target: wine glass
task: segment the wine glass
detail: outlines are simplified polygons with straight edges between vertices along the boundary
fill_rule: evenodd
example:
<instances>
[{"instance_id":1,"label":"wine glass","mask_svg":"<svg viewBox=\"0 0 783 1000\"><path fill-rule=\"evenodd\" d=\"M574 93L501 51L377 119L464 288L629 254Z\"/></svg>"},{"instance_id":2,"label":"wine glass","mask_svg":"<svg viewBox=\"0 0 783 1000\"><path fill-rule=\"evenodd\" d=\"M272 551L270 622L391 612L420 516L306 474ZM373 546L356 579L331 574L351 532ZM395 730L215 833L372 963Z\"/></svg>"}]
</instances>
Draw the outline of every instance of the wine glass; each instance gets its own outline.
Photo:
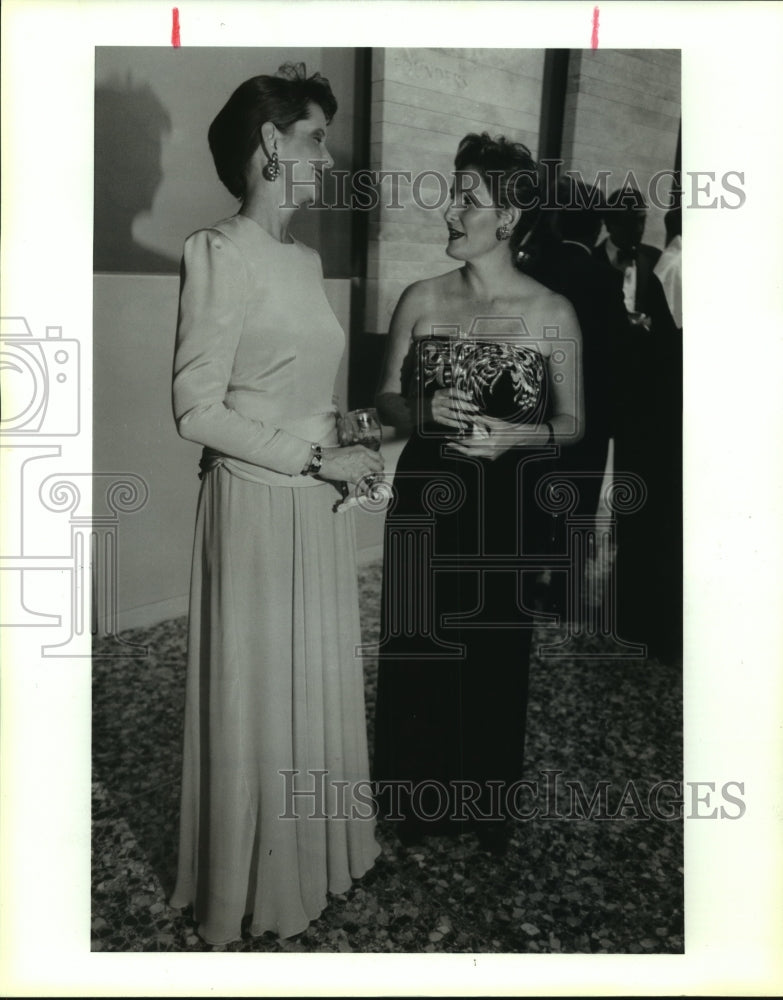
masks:
<instances>
[{"instance_id":1,"label":"wine glass","mask_svg":"<svg viewBox=\"0 0 783 1000\"><path fill-rule=\"evenodd\" d=\"M379 451L382 443L382 426L375 408L363 408L350 411L338 419L338 439L341 447L360 444L374 451ZM373 489L382 477L370 474L364 477L357 486L357 493L373 497ZM339 485L343 499L335 505L335 510L342 507L349 494L348 484L344 482Z\"/></svg>"},{"instance_id":2,"label":"wine glass","mask_svg":"<svg viewBox=\"0 0 783 1000\"><path fill-rule=\"evenodd\" d=\"M374 451L380 450L382 439L382 427L375 408L365 408L348 411L338 422L338 438L341 446L360 444Z\"/></svg>"}]
</instances>

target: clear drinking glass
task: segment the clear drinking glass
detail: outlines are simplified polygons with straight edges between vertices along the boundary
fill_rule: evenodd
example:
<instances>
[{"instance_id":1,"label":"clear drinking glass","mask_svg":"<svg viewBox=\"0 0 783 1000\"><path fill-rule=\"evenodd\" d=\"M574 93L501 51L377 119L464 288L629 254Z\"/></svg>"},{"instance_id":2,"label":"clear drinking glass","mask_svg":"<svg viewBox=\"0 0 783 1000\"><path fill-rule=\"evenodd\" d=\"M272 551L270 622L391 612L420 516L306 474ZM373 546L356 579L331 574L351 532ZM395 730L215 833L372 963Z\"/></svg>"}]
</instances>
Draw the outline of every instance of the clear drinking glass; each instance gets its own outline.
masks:
<instances>
[{"instance_id":1,"label":"clear drinking glass","mask_svg":"<svg viewBox=\"0 0 783 1000\"><path fill-rule=\"evenodd\" d=\"M379 451L382 443L382 427L375 408L363 408L350 411L338 419L338 439L341 447L359 444L372 450ZM358 502L358 496L368 496L374 499L373 491L383 476L368 475L363 478L356 488L356 496L352 502ZM343 499L335 504L334 510L344 509L348 506L349 490L347 483L341 483L340 487Z\"/></svg>"},{"instance_id":2,"label":"clear drinking glass","mask_svg":"<svg viewBox=\"0 0 783 1000\"><path fill-rule=\"evenodd\" d=\"M375 408L366 408L348 411L338 422L338 438L341 446L360 444L374 451L380 450L382 439L382 427Z\"/></svg>"}]
</instances>

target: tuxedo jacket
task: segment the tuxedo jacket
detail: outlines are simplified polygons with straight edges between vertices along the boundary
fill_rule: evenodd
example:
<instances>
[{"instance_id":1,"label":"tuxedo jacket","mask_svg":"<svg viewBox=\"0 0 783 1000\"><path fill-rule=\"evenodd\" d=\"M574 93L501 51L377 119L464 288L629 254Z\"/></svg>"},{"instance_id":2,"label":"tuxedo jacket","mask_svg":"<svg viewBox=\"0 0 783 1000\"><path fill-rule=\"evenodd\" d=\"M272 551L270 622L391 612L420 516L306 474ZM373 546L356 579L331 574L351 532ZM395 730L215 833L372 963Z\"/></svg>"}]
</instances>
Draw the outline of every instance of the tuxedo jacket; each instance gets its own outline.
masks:
<instances>
[{"instance_id":1,"label":"tuxedo jacket","mask_svg":"<svg viewBox=\"0 0 783 1000\"><path fill-rule=\"evenodd\" d=\"M618 398L614 439L614 475L616 483L628 474L631 488L643 487L643 502L632 511L618 513L615 524L617 549L614 566L617 590L615 623L620 636L629 641L646 643L653 654L678 659L682 654L682 578L683 566L682 529L682 335L674 323L659 279L652 271L655 258L640 252L637 261L636 309L650 316L650 330L635 325L616 357ZM598 260L609 261L603 244L593 251ZM622 292L623 273L612 267L618 287Z\"/></svg>"},{"instance_id":2,"label":"tuxedo jacket","mask_svg":"<svg viewBox=\"0 0 783 1000\"><path fill-rule=\"evenodd\" d=\"M676 456L680 447L682 400L682 337L673 320L661 283L653 271L655 256L640 252L637 261L636 310L651 317L650 331L634 325L616 355L616 407L615 459L617 468L631 469L644 476L658 477L668 468L667 475L674 473L668 461ZM609 266L622 296L623 273L609 264L604 241L593 250L596 260Z\"/></svg>"},{"instance_id":3,"label":"tuxedo jacket","mask_svg":"<svg viewBox=\"0 0 783 1000\"><path fill-rule=\"evenodd\" d=\"M664 332L673 322L660 281L654 273L654 268L661 255L661 251L654 247L646 244L640 244L636 263L637 277L635 307L637 311L645 313L651 317L653 326L658 325ZM594 250L593 254L596 259L610 268L617 277L621 290L623 283L623 273L611 264L606 249L606 241L602 241Z\"/></svg>"},{"instance_id":4,"label":"tuxedo jacket","mask_svg":"<svg viewBox=\"0 0 783 1000\"><path fill-rule=\"evenodd\" d=\"M564 449L574 455L590 451L599 462L601 453L605 457L608 440L613 431L617 398L616 371L618 349L628 340L630 328L622 294L622 285L617 282L617 272L606 263L600 261L582 246L565 242L549 248L538 278L554 291L566 297L572 303L582 334L582 363L584 384L585 430L582 441L573 448Z\"/></svg>"}]
</instances>

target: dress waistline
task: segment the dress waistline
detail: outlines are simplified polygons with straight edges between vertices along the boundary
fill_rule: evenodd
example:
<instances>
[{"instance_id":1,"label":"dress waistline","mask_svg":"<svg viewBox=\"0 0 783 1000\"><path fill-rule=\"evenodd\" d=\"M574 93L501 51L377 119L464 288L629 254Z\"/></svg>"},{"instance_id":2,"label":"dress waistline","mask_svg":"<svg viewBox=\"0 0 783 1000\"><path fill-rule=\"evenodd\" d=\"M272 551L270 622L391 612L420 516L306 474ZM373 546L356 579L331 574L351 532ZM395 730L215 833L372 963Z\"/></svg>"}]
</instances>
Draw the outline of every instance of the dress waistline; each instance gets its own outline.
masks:
<instances>
[{"instance_id":1,"label":"dress waistline","mask_svg":"<svg viewBox=\"0 0 783 1000\"><path fill-rule=\"evenodd\" d=\"M204 479L207 473L217 468L222 468L232 475L244 480L272 486L280 486L288 488L311 488L330 485L328 481L321 480L309 475L291 475L282 473L229 456L208 447L204 447L199 464L199 479ZM288 427L291 431L316 440L325 447L332 447L338 444L335 413L327 413L308 418Z\"/></svg>"},{"instance_id":2,"label":"dress waistline","mask_svg":"<svg viewBox=\"0 0 783 1000\"><path fill-rule=\"evenodd\" d=\"M221 454L204 447L199 464L199 479L203 480L208 473L220 467L230 474L246 481L272 486L290 488L310 488L327 485L328 481L316 479L312 476L294 475L289 475L237 460Z\"/></svg>"}]
</instances>

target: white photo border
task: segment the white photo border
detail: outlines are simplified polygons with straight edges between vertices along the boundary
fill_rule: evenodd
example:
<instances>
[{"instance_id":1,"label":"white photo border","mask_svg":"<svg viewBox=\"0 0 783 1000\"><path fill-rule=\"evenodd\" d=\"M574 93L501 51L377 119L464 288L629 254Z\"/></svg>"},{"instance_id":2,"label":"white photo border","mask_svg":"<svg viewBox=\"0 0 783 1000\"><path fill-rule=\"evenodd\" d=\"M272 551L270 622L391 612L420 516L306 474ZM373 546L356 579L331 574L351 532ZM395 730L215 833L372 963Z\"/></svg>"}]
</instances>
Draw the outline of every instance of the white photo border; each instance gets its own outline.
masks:
<instances>
[{"instance_id":1,"label":"white photo border","mask_svg":"<svg viewBox=\"0 0 783 1000\"><path fill-rule=\"evenodd\" d=\"M682 171L743 172L746 198L741 210L684 210L686 548L685 781L743 781L747 813L737 822L686 821L684 956L534 955L247 955L97 954L90 952L90 664L87 643L82 658L46 661L28 629L3 629L2 718L2 989L6 996L221 995L679 995L775 994L783 987L781 826L783 785L780 600L781 510L780 438L781 294L780 124L776 122L783 75L779 54L783 9L778 3L600 3L599 46L607 48L677 48L682 50ZM25 316L36 337L53 325L82 344L81 434L62 443L64 470L91 471L92 210L94 63L96 45L171 45L173 3L148 0L7 0L3 5L3 143L2 316ZM454 2L185 0L178 4L182 46L444 46L590 48L593 3ZM63 582L53 581L53 600L60 601ZM4 520L3 538L15 529Z\"/></svg>"}]
</instances>

